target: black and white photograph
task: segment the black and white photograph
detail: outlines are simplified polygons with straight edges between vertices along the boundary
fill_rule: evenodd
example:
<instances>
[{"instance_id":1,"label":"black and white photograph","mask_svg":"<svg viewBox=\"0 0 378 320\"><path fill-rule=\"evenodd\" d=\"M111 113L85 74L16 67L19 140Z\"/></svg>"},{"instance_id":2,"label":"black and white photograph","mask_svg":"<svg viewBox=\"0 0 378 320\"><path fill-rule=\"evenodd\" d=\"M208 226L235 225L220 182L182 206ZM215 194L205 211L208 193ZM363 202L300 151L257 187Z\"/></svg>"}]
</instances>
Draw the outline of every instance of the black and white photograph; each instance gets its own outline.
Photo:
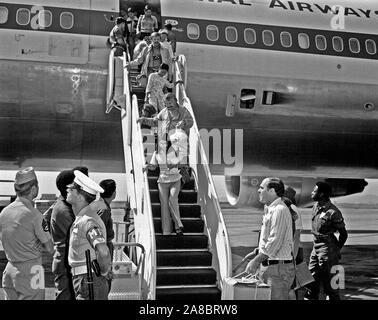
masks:
<instances>
[{"instance_id":1,"label":"black and white photograph","mask_svg":"<svg viewBox=\"0 0 378 320\"><path fill-rule=\"evenodd\" d=\"M0 0L0 300L131 300L138 319L198 317L239 317L247 305L240 300L378 300L378 0Z\"/></svg>"}]
</instances>

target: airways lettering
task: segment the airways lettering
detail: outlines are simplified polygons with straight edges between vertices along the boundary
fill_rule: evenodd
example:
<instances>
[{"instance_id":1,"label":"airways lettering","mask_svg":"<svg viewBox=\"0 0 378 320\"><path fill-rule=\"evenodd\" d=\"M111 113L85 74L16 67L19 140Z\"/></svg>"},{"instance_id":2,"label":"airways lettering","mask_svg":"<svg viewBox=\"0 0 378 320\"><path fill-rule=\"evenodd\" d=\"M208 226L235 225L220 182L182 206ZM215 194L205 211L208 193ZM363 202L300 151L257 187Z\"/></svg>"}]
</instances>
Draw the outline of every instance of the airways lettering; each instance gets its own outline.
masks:
<instances>
[{"instance_id":1,"label":"airways lettering","mask_svg":"<svg viewBox=\"0 0 378 320\"><path fill-rule=\"evenodd\" d=\"M306 11L311 13L318 12L325 14L332 13L330 14L338 15L340 10L344 12L340 13L346 16L353 16L361 18L362 17L370 18L372 10L356 9L349 7L335 6L334 11L331 6L327 5L320 5L315 3L311 4L304 2L298 2L279 0L271 0L269 8L280 8L286 10L290 10L294 11L297 10L302 12ZM374 11L375 14L378 15L378 11Z\"/></svg>"}]
</instances>

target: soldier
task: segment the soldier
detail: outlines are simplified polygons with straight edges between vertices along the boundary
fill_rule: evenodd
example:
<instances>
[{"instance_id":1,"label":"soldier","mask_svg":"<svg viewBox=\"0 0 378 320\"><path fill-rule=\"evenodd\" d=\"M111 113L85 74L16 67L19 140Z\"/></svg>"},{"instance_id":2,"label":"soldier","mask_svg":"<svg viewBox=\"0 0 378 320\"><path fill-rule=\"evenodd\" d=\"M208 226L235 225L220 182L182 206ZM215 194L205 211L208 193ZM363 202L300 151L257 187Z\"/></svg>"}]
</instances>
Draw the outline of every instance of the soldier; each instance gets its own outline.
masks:
<instances>
[{"instance_id":1,"label":"soldier","mask_svg":"<svg viewBox=\"0 0 378 320\"><path fill-rule=\"evenodd\" d=\"M346 241L348 236L343 217L340 211L330 200L332 189L330 185L324 182L317 182L311 195L313 200L317 202L313 205L312 222L312 231L314 238L314 246L310 257L309 268L315 280L316 281L307 286L310 291L306 295L307 299L315 300L319 299L320 286L323 285L325 293L328 295L330 300L340 300L339 292L336 288L332 288L331 283L332 276L331 271L333 266L338 265L340 254L340 250ZM339 231L339 239L336 238L334 232Z\"/></svg>"},{"instance_id":2,"label":"soldier","mask_svg":"<svg viewBox=\"0 0 378 320\"><path fill-rule=\"evenodd\" d=\"M116 182L112 179L105 179L100 182L100 185L104 190L99 200L95 201L90 205L97 213L101 218L104 223L106 230L107 237L106 242L110 252L111 260L113 257L113 245L112 241L114 237L113 222L111 215L111 210L110 206L111 202L115 199L116 195ZM109 289L110 291L111 281L109 281Z\"/></svg>"},{"instance_id":3,"label":"soldier","mask_svg":"<svg viewBox=\"0 0 378 320\"><path fill-rule=\"evenodd\" d=\"M72 279L75 295L77 300L89 300L89 291L87 279L87 271L85 254L86 250L90 250L91 263L96 275L93 279L94 300L107 300L108 292L108 280L110 276L111 262L110 253L106 243L106 231L105 226L101 219L89 204L95 200L96 194L104 191L100 186L88 177L79 171L74 170L75 178L73 183L67 186L67 202L71 204L74 213L76 217L70 231L68 262L71 267Z\"/></svg>"},{"instance_id":4,"label":"soldier","mask_svg":"<svg viewBox=\"0 0 378 320\"><path fill-rule=\"evenodd\" d=\"M42 251L45 247L49 253L53 253L53 245L45 222L42 215L33 205L33 200L37 197L39 190L37 178L33 168L31 167L17 172L14 185L17 197L15 201L4 208L0 216L0 236L8 262L4 271L2 281L2 286L5 293L6 300L44 300L44 273L42 265Z\"/></svg>"},{"instance_id":5,"label":"soldier","mask_svg":"<svg viewBox=\"0 0 378 320\"><path fill-rule=\"evenodd\" d=\"M54 281L57 291L56 300L74 300L74 293L72 285L72 279L67 259L68 253L68 241L70 228L75 219L75 215L73 213L71 205L67 201L67 185L73 182L75 177L72 170L65 170L60 172L56 179L56 185L61 194L52 208L51 221L51 233L54 243L54 247L55 251L52 264L52 271L54 275Z\"/></svg>"}]
</instances>

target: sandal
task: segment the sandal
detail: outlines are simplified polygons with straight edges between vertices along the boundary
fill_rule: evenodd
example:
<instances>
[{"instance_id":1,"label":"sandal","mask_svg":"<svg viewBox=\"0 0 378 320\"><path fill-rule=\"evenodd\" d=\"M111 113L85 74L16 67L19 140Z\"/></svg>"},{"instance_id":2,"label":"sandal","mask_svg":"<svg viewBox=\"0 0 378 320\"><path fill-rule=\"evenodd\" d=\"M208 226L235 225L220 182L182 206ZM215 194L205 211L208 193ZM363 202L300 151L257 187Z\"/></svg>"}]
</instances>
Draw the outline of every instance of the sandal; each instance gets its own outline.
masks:
<instances>
[{"instance_id":1,"label":"sandal","mask_svg":"<svg viewBox=\"0 0 378 320\"><path fill-rule=\"evenodd\" d=\"M179 227L181 228L176 229L176 235L179 236L183 236L183 227Z\"/></svg>"}]
</instances>

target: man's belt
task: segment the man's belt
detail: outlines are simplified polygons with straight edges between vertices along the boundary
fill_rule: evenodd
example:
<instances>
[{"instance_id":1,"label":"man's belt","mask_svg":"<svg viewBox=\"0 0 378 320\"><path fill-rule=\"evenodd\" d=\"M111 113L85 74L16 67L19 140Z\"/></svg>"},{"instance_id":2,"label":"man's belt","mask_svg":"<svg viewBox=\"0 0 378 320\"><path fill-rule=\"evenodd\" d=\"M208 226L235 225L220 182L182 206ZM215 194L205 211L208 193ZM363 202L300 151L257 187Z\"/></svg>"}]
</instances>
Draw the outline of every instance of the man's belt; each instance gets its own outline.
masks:
<instances>
[{"instance_id":1,"label":"man's belt","mask_svg":"<svg viewBox=\"0 0 378 320\"><path fill-rule=\"evenodd\" d=\"M316 241L325 241L330 240L331 236L332 235L327 234L323 235L317 235L313 234L315 242Z\"/></svg>"},{"instance_id":2,"label":"man's belt","mask_svg":"<svg viewBox=\"0 0 378 320\"><path fill-rule=\"evenodd\" d=\"M81 266L73 267L72 266L71 271L72 276L78 276L76 275L86 274L87 272L87 266L85 265Z\"/></svg>"},{"instance_id":3,"label":"man's belt","mask_svg":"<svg viewBox=\"0 0 378 320\"><path fill-rule=\"evenodd\" d=\"M278 264L286 264L294 262L291 260L265 260L267 261L263 261L262 264L264 266L268 266Z\"/></svg>"}]
</instances>

